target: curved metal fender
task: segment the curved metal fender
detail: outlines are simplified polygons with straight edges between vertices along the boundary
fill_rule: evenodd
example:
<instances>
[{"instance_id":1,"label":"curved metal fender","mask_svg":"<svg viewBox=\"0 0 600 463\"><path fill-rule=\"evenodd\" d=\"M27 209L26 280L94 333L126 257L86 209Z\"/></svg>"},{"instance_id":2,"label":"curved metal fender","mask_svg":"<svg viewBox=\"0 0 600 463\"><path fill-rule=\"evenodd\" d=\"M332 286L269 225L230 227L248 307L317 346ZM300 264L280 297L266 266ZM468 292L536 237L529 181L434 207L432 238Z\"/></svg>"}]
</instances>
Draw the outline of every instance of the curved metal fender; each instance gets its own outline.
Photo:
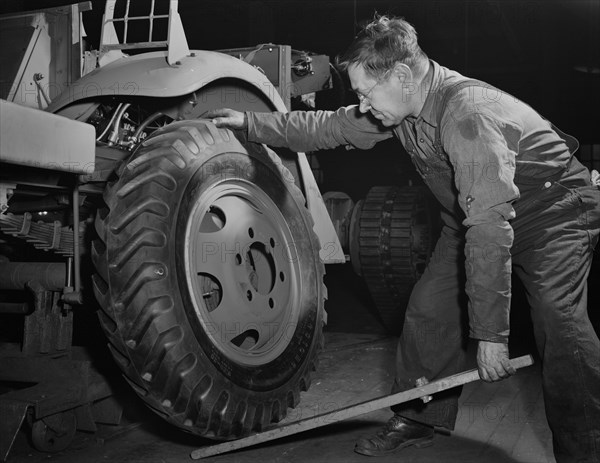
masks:
<instances>
[{"instance_id":1,"label":"curved metal fender","mask_svg":"<svg viewBox=\"0 0 600 463\"><path fill-rule=\"evenodd\" d=\"M123 96L172 97L185 95L195 91L216 80L223 78L236 78L248 82L264 94L273 104L277 111L287 112L285 105L275 88L266 76L252 66L234 57L222 53L209 51L192 51L190 55L183 58L177 64L170 66L167 62L165 50L125 57L112 62L87 74L63 91L45 110L55 112L76 101L87 98L116 95Z\"/></svg>"}]
</instances>

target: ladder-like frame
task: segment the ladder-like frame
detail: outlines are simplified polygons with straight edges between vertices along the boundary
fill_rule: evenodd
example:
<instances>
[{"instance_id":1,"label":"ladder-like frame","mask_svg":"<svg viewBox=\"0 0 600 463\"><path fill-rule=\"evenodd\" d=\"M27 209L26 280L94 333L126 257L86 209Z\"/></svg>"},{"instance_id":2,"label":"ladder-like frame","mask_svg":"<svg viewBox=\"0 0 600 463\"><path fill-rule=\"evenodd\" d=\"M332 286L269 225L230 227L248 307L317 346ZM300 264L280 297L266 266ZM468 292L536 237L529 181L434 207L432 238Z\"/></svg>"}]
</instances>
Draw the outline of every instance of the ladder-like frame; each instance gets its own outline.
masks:
<instances>
[{"instance_id":1,"label":"ladder-like frame","mask_svg":"<svg viewBox=\"0 0 600 463\"><path fill-rule=\"evenodd\" d=\"M114 18L115 7L118 0L107 0L103 17L99 52L103 54L113 50L137 49L146 48L168 48L167 59L169 65L175 64L190 53L180 16L178 12L178 0L169 0L169 14L155 14L156 0L151 0L150 14L146 16L129 16L131 0L127 0L123 18ZM128 42L129 21L143 21L149 21L149 31L148 42ZM167 40L153 40L154 26L154 20L168 19ZM124 27L123 42L119 41L114 24L122 21Z\"/></svg>"}]
</instances>

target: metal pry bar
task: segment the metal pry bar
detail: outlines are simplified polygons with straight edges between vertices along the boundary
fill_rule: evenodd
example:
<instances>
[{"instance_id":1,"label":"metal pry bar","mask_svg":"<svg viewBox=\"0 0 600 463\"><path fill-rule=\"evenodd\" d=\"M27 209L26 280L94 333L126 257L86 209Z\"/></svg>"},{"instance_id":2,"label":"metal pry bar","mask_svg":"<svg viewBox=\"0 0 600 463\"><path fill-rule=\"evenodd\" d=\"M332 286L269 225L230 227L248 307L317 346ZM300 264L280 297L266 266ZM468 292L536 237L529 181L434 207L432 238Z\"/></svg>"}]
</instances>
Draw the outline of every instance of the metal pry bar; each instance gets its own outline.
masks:
<instances>
[{"instance_id":1,"label":"metal pry bar","mask_svg":"<svg viewBox=\"0 0 600 463\"><path fill-rule=\"evenodd\" d=\"M473 369L431 382L420 387L363 402L355 405L348 406L338 410L284 425L279 427L236 440L202 448L192 451L190 455L192 459L200 459L255 445L261 443L277 439L351 418L377 410L424 397L445 390L472 382L480 379L477 369ZM509 360L510 365L516 369L533 365L533 359L531 355L526 355Z\"/></svg>"}]
</instances>

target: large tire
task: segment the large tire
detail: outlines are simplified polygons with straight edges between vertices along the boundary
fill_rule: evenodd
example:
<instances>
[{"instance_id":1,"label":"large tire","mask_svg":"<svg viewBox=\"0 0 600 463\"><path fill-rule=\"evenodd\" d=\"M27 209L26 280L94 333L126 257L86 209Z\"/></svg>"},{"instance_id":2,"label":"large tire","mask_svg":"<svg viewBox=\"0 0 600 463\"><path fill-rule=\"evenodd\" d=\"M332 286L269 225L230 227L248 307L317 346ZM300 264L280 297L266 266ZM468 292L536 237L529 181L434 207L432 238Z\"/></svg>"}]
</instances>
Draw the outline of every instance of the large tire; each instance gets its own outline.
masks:
<instances>
[{"instance_id":1,"label":"large tire","mask_svg":"<svg viewBox=\"0 0 600 463\"><path fill-rule=\"evenodd\" d=\"M171 423L187 431L215 439L233 439L263 429L286 416L288 407L295 407L302 391L308 388L322 342L325 290L323 283L324 266L319 258L319 244L302 194L274 152L261 145L240 142L231 131L219 129L205 120L176 122L160 130L143 143L131 159L117 170L118 179L107 188L104 198L107 207L99 212L96 224L99 239L94 242L92 255L97 271L93 287L100 306L101 323L109 341L109 347L130 384L151 409Z\"/></svg>"}]
</instances>

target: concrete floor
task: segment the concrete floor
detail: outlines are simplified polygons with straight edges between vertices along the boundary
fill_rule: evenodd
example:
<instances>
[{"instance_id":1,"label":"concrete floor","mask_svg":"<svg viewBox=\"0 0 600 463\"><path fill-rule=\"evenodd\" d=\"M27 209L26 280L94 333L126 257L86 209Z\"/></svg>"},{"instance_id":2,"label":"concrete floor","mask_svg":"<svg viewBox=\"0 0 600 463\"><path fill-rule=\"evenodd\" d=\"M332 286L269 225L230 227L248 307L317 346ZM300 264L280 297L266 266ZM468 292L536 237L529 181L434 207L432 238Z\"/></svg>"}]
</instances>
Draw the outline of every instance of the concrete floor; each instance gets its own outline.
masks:
<instances>
[{"instance_id":1,"label":"concrete floor","mask_svg":"<svg viewBox=\"0 0 600 463\"><path fill-rule=\"evenodd\" d=\"M402 461L419 462L439 462L552 463L550 435L546 425L542 404L538 368L530 367L509 380L497 384L473 383L465 387L457 428L451 435L437 434L434 446L423 449L410 448L402 451ZM384 395L389 391L396 339L379 335L330 333L327 337L328 346L321 356L320 369L310 390L303 395L300 407L291 411L287 421L310 417L348 405ZM34 462L51 461L64 463L137 462L177 462L190 461L190 452L212 442L182 434L150 413L135 407L128 412L137 416L118 427L105 426L95 435L79 433L70 449L54 455L43 454L29 448L24 434L20 434L10 459L14 462ZM333 424L304 433L204 460L224 463L245 462L362 462L369 459L353 452L354 443L359 437L375 433L390 416L389 410L380 410L355 419ZM398 461L399 454L376 459L382 462Z\"/></svg>"},{"instance_id":2,"label":"concrete floor","mask_svg":"<svg viewBox=\"0 0 600 463\"><path fill-rule=\"evenodd\" d=\"M431 462L552 463L551 436L545 420L540 382L539 362L520 371L513 378L497 383L489 384L479 381L465 386L461 399L461 406L456 429L450 434L437 433L433 446L422 449L408 448L399 453L375 459L381 462L402 461L420 463ZM327 282L329 293L328 311L329 324L326 330L326 345L310 390L302 395L300 407L290 411L287 422L310 417L345 406L388 394L393 378L393 367L396 339L386 335L373 312L367 292L348 266L328 268ZM50 455L35 451L30 446L24 431L19 433L8 462L26 462L89 463L178 462L191 461L189 452L204 446L211 445L211 441L181 433L148 411L133 394L125 391L122 400L126 403L125 418L120 426L103 426L96 434L78 433L69 450ZM379 410L351 420L335 423L307 432L203 460L222 463L245 462L366 462L370 458L353 453L354 444L358 437L375 434L391 415L390 410ZM533 351L526 318L516 320L521 325L517 330L519 342L511 344L512 357ZM596 304L598 300L593 297L589 304Z\"/></svg>"}]
</instances>

